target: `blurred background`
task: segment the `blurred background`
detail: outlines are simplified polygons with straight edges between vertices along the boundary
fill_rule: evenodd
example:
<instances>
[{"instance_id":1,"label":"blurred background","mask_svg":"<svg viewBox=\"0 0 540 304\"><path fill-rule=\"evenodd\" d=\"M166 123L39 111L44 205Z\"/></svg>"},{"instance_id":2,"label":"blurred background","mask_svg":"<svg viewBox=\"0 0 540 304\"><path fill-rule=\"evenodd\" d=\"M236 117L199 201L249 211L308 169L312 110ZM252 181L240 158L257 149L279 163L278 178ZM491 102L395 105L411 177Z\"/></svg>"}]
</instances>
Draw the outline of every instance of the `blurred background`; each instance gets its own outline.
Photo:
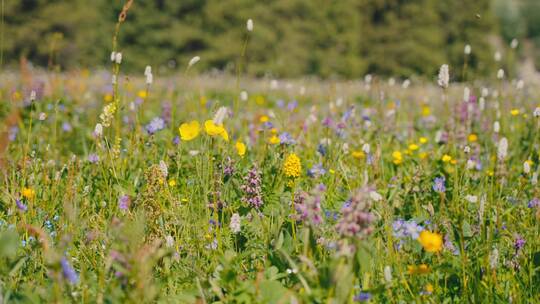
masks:
<instances>
[{"instance_id":1,"label":"blurred background","mask_svg":"<svg viewBox=\"0 0 540 304\"><path fill-rule=\"evenodd\" d=\"M313 75L323 78L358 78L368 73L404 78L416 75L434 75L441 64L448 63L457 70L464 66L464 46L469 44L473 50L467 61L469 77L478 76L493 77L498 68L503 67L511 76L540 68L540 13L540 0L276 0L135 0L120 31L119 48L124 54L123 71L141 73L146 65L151 65L163 73L183 70L190 58L198 54L202 59L196 68L206 72L214 70L233 72L247 34L245 25L248 18L253 18L255 30L249 35L245 73L255 76L267 76L285 78ZM2 0L3 20L1 38L1 63L3 68L15 68L23 57L33 65L56 70L108 67L115 22L123 4L121 0ZM497 51L501 56L500 61L495 65ZM518 44L511 47L513 39L517 39ZM462 75L457 72L454 77L458 80Z\"/></svg>"}]
</instances>

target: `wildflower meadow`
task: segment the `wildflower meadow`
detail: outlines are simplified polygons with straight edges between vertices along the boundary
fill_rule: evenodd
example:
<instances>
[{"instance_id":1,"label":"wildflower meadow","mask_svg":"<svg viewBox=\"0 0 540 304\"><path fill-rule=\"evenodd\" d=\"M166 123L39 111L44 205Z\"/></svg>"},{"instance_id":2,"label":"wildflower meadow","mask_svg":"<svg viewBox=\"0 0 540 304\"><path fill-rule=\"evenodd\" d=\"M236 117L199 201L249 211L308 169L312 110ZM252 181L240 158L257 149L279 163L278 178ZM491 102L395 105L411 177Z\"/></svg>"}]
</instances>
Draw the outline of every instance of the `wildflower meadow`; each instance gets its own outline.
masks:
<instances>
[{"instance_id":1,"label":"wildflower meadow","mask_svg":"<svg viewBox=\"0 0 540 304\"><path fill-rule=\"evenodd\" d=\"M356 80L283 79L245 76L241 67L249 66L250 38L257 33L257 19L245 19L240 39L232 42L243 46L236 58L238 69L229 75L199 73L198 66L205 56L195 56L182 64L180 73L166 76L150 64L138 73L123 73L123 63L129 59L117 37L123 33L133 1L126 1L116 23L110 58L102 58L110 68L65 71L39 70L22 61L19 70L0 74L0 303L540 303L540 189L538 182L540 155L540 87L509 74L499 57L493 75L475 78L467 76L468 61L476 50L468 44L461 53L461 65L440 63L432 68L438 72L423 78L384 77L370 74Z\"/></svg>"}]
</instances>

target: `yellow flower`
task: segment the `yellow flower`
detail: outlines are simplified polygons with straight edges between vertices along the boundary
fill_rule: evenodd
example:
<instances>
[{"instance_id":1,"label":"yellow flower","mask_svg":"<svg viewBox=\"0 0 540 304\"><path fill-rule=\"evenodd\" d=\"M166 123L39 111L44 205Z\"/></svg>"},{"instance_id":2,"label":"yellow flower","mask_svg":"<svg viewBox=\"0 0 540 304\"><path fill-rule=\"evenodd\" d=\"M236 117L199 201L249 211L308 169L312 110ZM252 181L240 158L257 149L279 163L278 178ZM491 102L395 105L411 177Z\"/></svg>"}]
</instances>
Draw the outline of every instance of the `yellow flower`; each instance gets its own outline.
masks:
<instances>
[{"instance_id":1,"label":"yellow flower","mask_svg":"<svg viewBox=\"0 0 540 304\"><path fill-rule=\"evenodd\" d=\"M214 120L208 120L206 121L205 122L205 130L208 135L213 136L220 136L226 141L230 140L229 139L227 131L225 129L222 124L217 125L212 121Z\"/></svg>"},{"instance_id":2,"label":"yellow flower","mask_svg":"<svg viewBox=\"0 0 540 304\"><path fill-rule=\"evenodd\" d=\"M294 153L290 153L286 158L283 165L283 170L284 172L287 177L296 178L300 176L302 168L301 165L300 158Z\"/></svg>"},{"instance_id":3,"label":"yellow flower","mask_svg":"<svg viewBox=\"0 0 540 304\"><path fill-rule=\"evenodd\" d=\"M430 107L426 106L423 106L422 109L422 116L426 117L430 115L431 113Z\"/></svg>"},{"instance_id":4,"label":"yellow flower","mask_svg":"<svg viewBox=\"0 0 540 304\"><path fill-rule=\"evenodd\" d=\"M139 97L143 99L145 99L147 96L147 92L143 90L140 90L138 93L138 97Z\"/></svg>"},{"instance_id":5,"label":"yellow flower","mask_svg":"<svg viewBox=\"0 0 540 304\"><path fill-rule=\"evenodd\" d=\"M442 250L442 244L443 244L441 235L437 233L425 230L420 233L418 240L423 247L425 251L435 253L433 252L438 252Z\"/></svg>"},{"instance_id":6,"label":"yellow flower","mask_svg":"<svg viewBox=\"0 0 540 304\"><path fill-rule=\"evenodd\" d=\"M279 144L280 142L279 136L278 138L276 135L274 135L269 139L269 143L272 144Z\"/></svg>"},{"instance_id":7,"label":"yellow flower","mask_svg":"<svg viewBox=\"0 0 540 304\"><path fill-rule=\"evenodd\" d=\"M421 144L424 144L428 142L428 139L425 137L420 137L420 139L419 140Z\"/></svg>"},{"instance_id":8,"label":"yellow flower","mask_svg":"<svg viewBox=\"0 0 540 304\"><path fill-rule=\"evenodd\" d=\"M176 180L174 179L169 179L168 183L170 187L172 187L176 186Z\"/></svg>"},{"instance_id":9,"label":"yellow flower","mask_svg":"<svg viewBox=\"0 0 540 304\"><path fill-rule=\"evenodd\" d=\"M425 264L421 264L417 266L415 265L409 265L407 268L408 273L412 275L413 274L426 274L430 272L430 271L429 267Z\"/></svg>"},{"instance_id":10,"label":"yellow flower","mask_svg":"<svg viewBox=\"0 0 540 304\"><path fill-rule=\"evenodd\" d=\"M442 161L446 163L447 162L451 161L452 159L452 157L446 154L445 153L441 159Z\"/></svg>"},{"instance_id":11,"label":"yellow flower","mask_svg":"<svg viewBox=\"0 0 540 304\"><path fill-rule=\"evenodd\" d=\"M403 154L399 151L394 151L392 154L393 159L393 163L397 165L401 164L403 160L402 155Z\"/></svg>"},{"instance_id":12,"label":"yellow flower","mask_svg":"<svg viewBox=\"0 0 540 304\"><path fill-rule=\"evenodd\" d=\"M419 155L420 159L424 159L427 158L428 154L427 152L421 152Z\"/></svg>"},{"instance_id":13,"label":"yellow flower","mask_svg":"<svg viewBox=\"0 0 540 304\"><path fill-rule=\"evenodd\" d=\"M258 105L263 105L265 102L265 98L262 96L256 96L255 101Z\"/></svg>"},{"instance_id":14,"label":"yellow flower","mask_svg":"<svg viewBox=\"0 0 540 304\"><path fill-rule=\"evenodd\" d=\"M363 151L357 150L352 152L352 156L357 159L361 159L365 158L365 153Z\"/></svg>"},{"instance_id":15,"label":"yellow flower","mask_svg":"<svg viewBox=\"0 0 540 304\"><path fill-rule=\"evenodd\" d=\"M519 109L512 109L510 113L511 113L512 116L516 116L519 115L520 112Z\"/></svg>"},{"instance_id":16,"label":"yellow flower","mask_svg":"<svg viewBox=\"0 0 540 304\"><path fill-rule=\"evenodd\" d=\"M199 135L200 131L200 126L198 121L192 121L188 123L183 123L179 128L179 132L182 140L185 141L189 141L195 138Z\"/></svg>"},{"instance_id":17,"label":"yellow flower","mask_svg":"<svg viewBox=\"0 0 540 304\"><path fill-rule=\"evenodd\" d=\"M278 130L275 128L273 128L269 131L273 134L277 134Z\"/></svg>"},{"instance_id":18,"label":"yellow flower","mask_svg":"<svg viewBox=\"0 0 540 304\"><path fill-rule=\"evenodd\" d=\"M468 141L471 142L476 142L478 138L477 135L473 133L474 134L470 134L468 137Z\"/></svg>"},{"instance_id":19,"label":"yellow flower","mask_svg":"<svg viewBox=\"0 0 540 304\"><path fill-rule=\"evenodd\" d=\"M425 292L429 294L433 293L434 289L433 285L429 283L425 286Z\"/></svg>"},{"instance_id":20,"label":"yellow flower","mask_svg":"<svg viewBox=\"0 0 540 304\"><path fill-rule=\"evenodd\" d=\"M22 196L29 200L34 198L35 196L35 191L33 189L24 187L22 191Z\"/></svg>"},{"instance_id":21,"label":"yellow flower","mask_svg":"<svg viewBox=\"0 0 540 304\"><path fill-rule=\"evenodd\" d=\"M262 123L264 123L269 121L269 117L265 115L263 115L259 118L259 122Z\"/></svg>"},{"instance_id":22,"label":"yellow flower","mask_svg":"<svg viewBox=\"0 0 540 304\"><path fill-rule=\"evenodd\" d=\"M244 156L246 152L246 145L243 143L239 141L237 141L235 145L236 151L237 149L237 154L240 156Z\"/></svg>"},{"instance_id":23,"label":"yellow flower","mask_svg":"<svg viewBox=\"0 0 540 304\"><path fill-rule=\"evenodd\" d=\"M113 100L113 98L112 94L107 93L107 94L104 95L104 101L107 102L112 102Z\"/></svg>"},{"instance_id":24,"label":"yellow flower","mask_svg":"<svg viewBox=\"0 0 540 304\"><path fill-rule=\"evenodd\" d=\"M419 146L416 144L410 144L408 147L409 150L411 151L415 151L419 149Z\"/></svg>"}]
</instances>

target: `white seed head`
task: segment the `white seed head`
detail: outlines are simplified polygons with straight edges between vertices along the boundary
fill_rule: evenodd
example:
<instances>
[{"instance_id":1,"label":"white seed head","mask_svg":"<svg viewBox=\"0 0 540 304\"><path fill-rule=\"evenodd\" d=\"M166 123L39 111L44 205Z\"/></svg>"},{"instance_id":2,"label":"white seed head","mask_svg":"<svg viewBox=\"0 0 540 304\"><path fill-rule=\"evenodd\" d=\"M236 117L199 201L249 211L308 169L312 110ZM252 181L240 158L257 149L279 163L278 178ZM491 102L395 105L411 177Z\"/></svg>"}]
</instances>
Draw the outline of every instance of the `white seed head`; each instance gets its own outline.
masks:
<instances>
[{"instance_id":1,"label":"white seed head","mask_svg":"<svg viewBox=\"0 0 540 304\"><path fill-rule=\"evenodd\" d=\"M115 54L115 61L117 64L121 64L122 60L122 54L123 53L119 52Z\"/></svg>"},{"instance_id":2,"label":"white seed head","mask_svg":"<svg viewBox=\"0 0 540 304\"><path fill-rule=\"evenodd\" d=\"M497 78L502 80L504 78L505 74L505 73L503 69L499 69L497 73Z\"/></svg>"},{"instance_id":3,"label":"white seed head","mask_svg":"<svg viewBox=\"0 0 540 304\"><path fill-rule=\"evenodd\" d=\"M39 114L39 119L40 121L44 121L47 117L46 113L42 112Z\"/></svg>"},{"instance_id":4,"label":"white seed head","mask_svg":"<svg viewBox=\"0 0 540 304\"><path fill-rule=\"evenodd\" d=\"M383 197L382 196L382 195L375 191L371 191L369 195L370 195L370 197L373 201L377 202L381 201Z\"/></svg>"},{"instance_id":5,"label":"white seed head","mask_svg":"<svg viewBox=\"0 0 540 304\"><path fill-rule=\"evenodd\" d=\"M476 203L478 201L478 197L474 195L466 195L465 198L468 202L472 203Z\"/></svg>"},{"instance_id":6,"label":"white seed head","mask_svg":"<svg viewBox=\"0 0 540 304\"><path fill-rule=\"evenodd\" d=\"M494 55L494 60L498 62L501 61L502 57L501 53L498 51L496 51Z\"/></svg>"},{"instance_id":7,"label":"white seed head","mask_svg":"<svg viewBox=\"0 0 540 304\"><path fill-rule=\"evenodd\" d=\"M253 31L253 26L254 28L253 21L252 19L248 19L246 25L246 27L249 32Z\"/></svg>"},{"instance_id":8,"label":"white seed head","mask_svg":"<svg viewBox=\"0 0 540 304\"><path fill-rule=\"evenodd\" d=\"M402 83L402 88L405 89L407 89L410 85L410 81L411 80L407 79Z\"/></svg>"},{"instance_id":9,"label":"white seed head","mask_svg":"<svg viewBox=\"0 0 540 304\"><path fill-rule=\"evenodd\" d=\"M449 67L447 64L443 64L440 68L438 76L438 82L439 86L443 88L447 88L449 84Z\"/></svg>"},{"instance_id":10,"label":"white seed head","mask_svg":"<svg viewBox=\"0 0 540 304\"><path fill-rule=\"evenodd\" d=\"M97 123L94 130L94 136L99 137L101 137L103 133L103 127L101 123Z\"/></svg>"},{"instance_id":11,"label":"white seed head","mask_svg":"<svg viewBox=\"0 0 540 304\"><path fill-rule=\"evenodd\" d=\"M159 168L163 177L166 178L167 178L168 174L168 167L166 163L162 160L160 160L159 164Z\"/></svg>"},{"instance_id":12,"label":"white seed head","mask_svg":"<svg viewBox=\"0 0 540 304\"><path fill-rule=\"evenodd\" d=\"M232 232L235 233L235 234L240 232L241 230L241 219L238 213L234 213L231 217L229 226Z\"/></svg>"},{"instance_id":13,"label":"white seed head","mask_svg":"<svg viewBox=\"0 0 540 304\"><path fill-rule=\"evenodd\" d=\"M384 267L384 278L386 282L387 283L391 283L393 278L392 275L392 271L391 267L387 265L387 266Z\"/></svg>"},{"instance_id":14,"label":"white seed head","mask_svg":"<svg viewBox=\"0 0 540 304\"><path fill-rule=\"evenodd\" d=\"M466 88L465 86L463 96L463 101L468 102L470 98L470 90L467 86Z\"/></svg>"},{"instance_id":15,"label":"white seed head","mask_svg":"<svg viewBox=\"0 0 540 304\"><path fill-rule=\"evenodd\" d=\"M194 65L195 64L200 61L201 58L199 56L195 56L192 58L191 59L188 64L188 67L190 67Z\"/></svg>"},{"instance_id":16,"label":"white seed head","mask_svg":"<svg viewBox=\"0 0 540 304\"><path fill-rule=\"evenodd\" d=\"M500 131L500 123L497 121L495 121L493 125L493 129L494 133L499 133Z\"/></svg>"},{"instance_id":17,"label":"white seed head","mask_svg":"<svg viewBox=\"0 0 540 304\"><path fill-rule=\"evenodd\" d=\"M30 101L32 102L36 100L36 93L33 89L30 94Z\"/></svg>"},{"instance_id":18,"label":"white seed head","mask_svg":"<svg viewBox=\"0 0 540 304\"><path fill-rule=\"evenodd\" d=\"M507 156L508 150L508 140L504 137L499 140L499 141L497 149L497 156L500 161L504 160Z\"/></svg>"},{"instance_id":19,"label":"white seed head","mask_svg":"<svg viewBox=\"0 0 540 304\"><path fill-rule=\"evenodd\" d=\"M248 93L245 91L241 91L240 94L240 99L243 101L247 101L248 99Z\"/></svg>"},{"instance_id":20,"label":"white seed head","mask_svg":"<svg viewBox=\"0 0 540 304\"><path fill-rule=\"evenodd\" d=\"M536 107L533 113L533 116L536 117L540 117L540 107Z\"/></svg>"},{"instance_id":21,"label":"white seed head","mask_svg":"<svg viewBox=\"0 0 540 304\"><path fill-rule=\"evenodd\" d=\"M372 79L372 75L370 74L368 74L364 76L364 82L368 84L371 83Z\"/></svg>"},{"instance_id":22,"label":"white seed head","mask_svg":"<svg viewBox=\"0 0 540 304\"><path fill-rule=\"evenodd\" d=\"M521 79L517 81L516 83L516 87L519 91L520 90L524 88L524 81Z\"/></svg>"},{"instance_id":23,"label":"white seed head","mask_svg":"<svg viewBox=\"0 0 540 304\"><path fill-rule=\"evenodd\" d=\"M147 65L145 68L144 75L146 76L150 74L152 74L152 69L150 65Z\"/></svg>"},{"instance_id":24,"label":"white seed head","mask_svg":"<svg viewBox=\"0 0 540 304\"><path fill-rule=\"evenodd\" d=\"M116 56L116 52L112 51L114 52L111 52L110 58L111 62L115 62Z\"/></svg>"},{"instance_id":25,"label":"white seed head","mask_svg":"<svg viewBox=\"0 0 540 304\"><path fill-rule=\"evenodd\" d=\"M523 164L523 171L525 174L529 174L531 169L530 163L529 161L525 161Z\"/></svg>"},{"instance_id":26,"label":"white seed head","mask_svg":"<svg viewBox=\"0 0 540 304\"><path fill-rule=\"evenodd\" d=\"M511 41L510 45L512 49L516 49L518 47L519 43L519 41L515 38Z\"/></svg>"},{"instance_id":27,"label":"white seed head","mask_svg":"<svg viewBox=\"0 0 540 304\"><path fill-rule=\"evenodd\" d=\"M150 73L146 75L146 84L149 85L153 83L153 75L154 74Z\"/></svg>"},{"instance_id":28,"label":"white seed head","mask_svg":"<svg viewBox=\"0 0 540 304\"><path fill-rule=\"evenodd\" d=\"M227 108L223 106L219 108L214 116L213 120L214 124L219 125L221 125L226 116L227 112Z\"/></svg>"},{"instance_id":29,"label":"white seed head","mask_svg":"<svg viewBox=\"0 0 540 304\"><path fill-rule=\"evenodd\" d=\"M370 144L368 143L364 143L362 147L362 151L367 154L371 153L370 152Z\"/></svg>"},{"instance_id":30,"label":"white seed head","mask_svg":"<svg viewBox=\"0 0 540 304\"><path fill-rule=\"evenodd\" d=\"M468 43L466 46L465 44L464 50L464 54L466 55L470 55L470 54L472 50L470 45Z\"/></svg>"}]
</instances>

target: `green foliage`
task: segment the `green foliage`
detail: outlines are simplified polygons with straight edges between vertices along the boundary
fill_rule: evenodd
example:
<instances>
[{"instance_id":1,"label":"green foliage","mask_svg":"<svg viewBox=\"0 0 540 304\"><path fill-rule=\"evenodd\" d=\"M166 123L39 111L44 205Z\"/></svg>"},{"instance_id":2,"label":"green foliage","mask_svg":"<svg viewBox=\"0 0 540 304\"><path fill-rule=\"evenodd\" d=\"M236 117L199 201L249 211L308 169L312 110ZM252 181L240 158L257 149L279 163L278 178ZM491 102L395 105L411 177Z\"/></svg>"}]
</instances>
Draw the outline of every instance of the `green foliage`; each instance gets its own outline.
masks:
<instances>
[{"instance_id":1,"label":"green foliage","mask_svg":"<svg viewBox=\"0 0 540 304\"><path fill-rule=\"evenodd\" d=\"M200 69L209 70L214 68L235 72L247 33L245 23L248 18L254 19L255 30L249 34L245 72L259 76L269 74L279 77L291 77L309 74L324 76L358 77L368 73L408 77L413 74L432 75L443 62L459 66L463 64L463 46L468 43L474 47L469 69L485 76L489 71L492 50L487 38L497 28L491 16L490 0L469 1L465 0L448 1L426 0L345 0L337 1L315 0L278 0L261 2L253 0L212 0L200 1L153 0L149 1L135 1L119 34L120 49L125 55L125 69L138 72L148 65L183 69L191 57L198 55L204 59L199 63ZM3 47L7 63L14 63L21 56L27 57L35 64L52 67L58 65L63 68L88 67L107 64L114 24L123 3L119 1L98 0L92 2L81 0L65 1L28 0L24 1L7 1L5 11L5 39ZM512 15L504 20L506 24L516 19Z\"/></svg>"}]
</instances>

